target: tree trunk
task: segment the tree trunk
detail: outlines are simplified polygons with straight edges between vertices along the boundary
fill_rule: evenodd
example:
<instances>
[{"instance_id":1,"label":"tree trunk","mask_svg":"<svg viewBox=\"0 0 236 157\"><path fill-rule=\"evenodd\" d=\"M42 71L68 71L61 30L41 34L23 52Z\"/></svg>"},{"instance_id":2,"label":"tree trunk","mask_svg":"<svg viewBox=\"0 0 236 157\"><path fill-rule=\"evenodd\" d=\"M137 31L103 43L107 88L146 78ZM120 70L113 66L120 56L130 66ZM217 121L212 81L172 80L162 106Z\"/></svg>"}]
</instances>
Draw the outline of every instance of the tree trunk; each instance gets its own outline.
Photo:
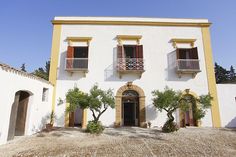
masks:
<instances>
[{"instance_id":1,"label":"tree trunk","mask_svg":"<svg viewBox=\"0 0 236 157\"><path fill-rule=\"evenodd\" d=\"M173 122L174 120L174 119L173 115L172 115L174 111L172 110L167 112L168 120L169 122Z\"/></svg>"}]
</instances>

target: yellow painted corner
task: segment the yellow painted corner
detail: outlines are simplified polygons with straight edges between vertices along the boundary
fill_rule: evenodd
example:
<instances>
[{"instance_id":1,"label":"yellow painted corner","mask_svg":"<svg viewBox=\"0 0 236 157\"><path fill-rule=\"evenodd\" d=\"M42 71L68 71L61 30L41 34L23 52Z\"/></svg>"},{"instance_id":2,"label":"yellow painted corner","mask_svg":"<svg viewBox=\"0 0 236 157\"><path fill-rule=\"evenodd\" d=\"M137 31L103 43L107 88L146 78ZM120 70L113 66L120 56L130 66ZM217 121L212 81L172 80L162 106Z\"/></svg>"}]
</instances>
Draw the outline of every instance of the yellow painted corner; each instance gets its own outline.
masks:
<instances>
[{"instance_id":1,"label":"yellow painted corner","mask_svg":"<svg viewBox=\"0 0 236 157\"><path fill-rule=\"evenodd\" d=\"M60 42L61 32L61 25L54 25L53 29L52 46L51 51L50 68L49 78L49 82L53 84L54 88L53 90L52 105L52 110L55 111L56 95L56 86L57 74L57 70L59 55Z\"/></svg>"},{"instance_id":2,"label":"yellow painted corner","mask_svg":"<svg viewBox=\"0 0 236 157\"><path fill-rule=\"evenodd\" d=\"M221 127L221 122L219 108L217 92L215 77L213 59L211 44L210 33L209 27L203 27L201 28L202 32L202 36L204 47L205 60L206 68L208 83L208 88L210 93L213 98L212 102L211 103L212 105L211 110L213 127Z\"/></svg>"},{"instance_id":3,"label":"yellow painted corner","mask_svg":"<svg viewBox=\"0 0 236 157\"><path fill-rule=\"evenodd\" d=\"M87 109L83 109L83 116L82 123L82 127L84 130L87 126Z\"/></svg>"},{"instance_id":4,"label":"yellow painted corner","mask_svg":"<svg viewBox=\"0 0 236 157\"><path fill-rule=\"evenodd\" d=\"M69 127L69 113L65 111L65 127ZM68 103L66 103L66 108L68 108L70 104Z\"/></svg>"}]
</instances>

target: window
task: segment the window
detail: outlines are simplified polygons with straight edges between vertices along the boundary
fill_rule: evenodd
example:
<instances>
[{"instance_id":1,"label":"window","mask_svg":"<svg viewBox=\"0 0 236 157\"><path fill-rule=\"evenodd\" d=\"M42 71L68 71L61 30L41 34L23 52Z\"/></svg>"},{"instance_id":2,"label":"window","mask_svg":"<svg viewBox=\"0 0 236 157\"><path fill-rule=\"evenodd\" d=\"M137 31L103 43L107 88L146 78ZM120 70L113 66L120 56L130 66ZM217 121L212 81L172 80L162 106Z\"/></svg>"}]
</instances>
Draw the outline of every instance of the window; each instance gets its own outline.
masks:
<instances>
[{"instance_id":1,"label":"window","mask_svg":"<svg viewBox=\"0 0 236 157\"><path fill-rule=\"evenodd\" d=\"M193 48L181 48L177 49L177 59L198 59L198 52L197 47Z\"/></svg>"},{"instance_id":2,"label":"window","mask_svg":"<svg viewBox=\"0 0 236 157\"><path fill-rule=\"evenodd\" d=\"M68 46L66 62L66 69L69 70L84 69L88 69L88 46L75 46L77 47Z\"/></svg>"},{"instance_id":3,"label":"window","mask_svg":"<svg viewBox=\"0 0 236 157\"><path fill-rule=\"evenodd\" d=\"M48 88L43 88L42 99L43 102L47 102L48 100L48 90L49 92Z\"/></svg>"},{"instance_id":4,"label":"window","mask_svg":"<svg viewBox=\"0 0 236 157\"><path fill-rule=\"evenodd\" d=\"M143 46L141 45L118 45L117 50L118 71L125 71L129 70L138 71L142 71L144 70L143 51Z\"/></svg>"},{"instance_id":5,"label":"window","mask_svg":"<svg viewBox=\"0 0 236 157\"><path fill-rule=\"evenodd\" d=\"M177 70L194 71L199 71L200 69L198 57L198 52L197 47L193 48L180 48L176 50L177 62Z\"/></svg>"},{"instance_id":6,"label":"window","mask_svg":"<svg viewBox=\"0 0 236 157\"><path fill-rule=\"evenodd\" d=\"M142 59L143 57L143 46L141 45L118 45L117 58L138 58Z\"/></svg>"}]
</instances>

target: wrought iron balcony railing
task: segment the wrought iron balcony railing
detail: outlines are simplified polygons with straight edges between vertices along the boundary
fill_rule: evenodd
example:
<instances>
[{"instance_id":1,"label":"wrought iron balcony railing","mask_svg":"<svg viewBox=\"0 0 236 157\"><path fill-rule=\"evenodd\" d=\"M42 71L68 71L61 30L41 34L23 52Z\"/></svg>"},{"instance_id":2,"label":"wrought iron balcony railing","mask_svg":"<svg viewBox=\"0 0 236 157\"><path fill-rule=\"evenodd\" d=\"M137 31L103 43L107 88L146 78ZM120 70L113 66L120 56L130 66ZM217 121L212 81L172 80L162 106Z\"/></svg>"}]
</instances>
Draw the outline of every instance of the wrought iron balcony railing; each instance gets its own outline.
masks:
<instances>
[{"instance_id":1,"label":"wrought iron balcony railing","mask_svg":"<svg viewBox=\"0 0 236 157\"><path fill-rule=\"evenodd\" d=\"M143 72L144 70L144 62L143 58L118 58L117 61L117 70L120 71L131 71L140 72L138 71Z\"/></svg>"},{"instance_id":2,"label":"wrought iron balcony railing","mask_svg":"<svg viewBox=\"0 0 236 157\"><path fill-rule=\"evenodd\" d=\"M191 72L199 72L200 70L199 60L197 59L178 59L177 62L177 71L181 71L184 72L182 71Z\"/></svg>"},{"instance_id":3,"label":"wrought iron balcony railing","mask_svg":"<svg viewBox=\"0 0 236 157\"><path fill-rule=\"evenodd\" d=\"M65 70L70 71L87 71L88 69L88 58L66 58L65 61Z\"/></svg>"}]
</instances>

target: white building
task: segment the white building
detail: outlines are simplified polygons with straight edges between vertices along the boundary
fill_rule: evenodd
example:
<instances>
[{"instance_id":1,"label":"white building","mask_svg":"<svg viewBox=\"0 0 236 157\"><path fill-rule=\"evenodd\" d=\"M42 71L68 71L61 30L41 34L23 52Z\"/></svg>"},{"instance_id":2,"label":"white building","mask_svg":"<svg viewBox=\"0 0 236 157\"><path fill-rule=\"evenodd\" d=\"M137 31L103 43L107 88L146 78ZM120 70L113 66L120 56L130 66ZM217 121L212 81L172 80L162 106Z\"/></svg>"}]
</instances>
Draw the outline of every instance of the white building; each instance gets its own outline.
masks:
<instances>
[{"instance_id":1,"label":"white building","mask_svg":"<svg viewBox=\"0 0 236 157\"><path fill-rule=\"evenodd\" d=\"M217 84L217 88L219 103L220 114L221 120L221 127L236 127L236 84Z\"/></svg>"},{"instance_id":2,"label":"white building","mask_svg":"<svg viewBox=\"0 0 236 157\"><path fill-rule=\"evenodd\" d=\"M115 100L116 105L115 109L109 109L101 118L102 123L107 126L120 125L127 125L142 126L143 123L151 121L152 126L162 126L166 119L166 113L161 113L156 111L152 104L152 96L151 92L154 90L163 90L165 86L178 90L182 90L194 96L198 96L210 92L214 98L211 108L199 125L204 126L208 126L221 127L221 122L215 80L209 29L211 23L206 19L177 19L155 18L144 18L98 17L55 17L52 22L54 26L53 31L53 36L51 58L50 81L55 86L53 96L53 108L59 118L55 121L57 126L68 126L70 122L73 126L81 123L84 128L88 120L92 120L92 114L88 110L81 111L77 110L74 117L69 117L65 114L66 102L61 100L65 100L65 95L68 90L76 86L82 91L87 92L97 82L102 89L113 88L116 97ZM176 113L176 120L179 125L183 122L187 125L196 125L190 111L187 115Z\"/></svg>"},{"instance_id":3,"label":"white building","mask_svg":"<svg viewBox=\"0 0 236 157\"><path fill-rule=\"evenodd\" d=\"M163 90L166 85L176 90L181 90L186 94L196 97L203 94L210 92L213 97L212 106L207 112L206 116L198 123L194 120L192 111L184 113L178 111L175 115L176 122L181 126L186 125L224 127L236 127L236 85L222 84L216 85L214 71L209 28L211 23L205 19L174 19L152 18L84 17L56 17L53 21L53 34L50 73L50 83L33 75L21 71L4 64L0 64L0 86L3 89L0 95L0 145L17 136L22 135L30 135L41 130L49 120L48 116L52 110L56 113L55 126L72 126L81 125L86 128L87 121L92 120L92 114L86 110L77 109L75 113L70 116L64 111L69 104L65 102L65 96L68 90L76 87L85 92L89 92L90 88L97 82L102 89L113 88L115 95L115 109L109 109L102 115L101 120L104 125L109 126L117 125L120 126L139 126L143 127L146 122L151 122L153 127L163 125L167 118L165 112L159 112L152 106L152 90Z\"/></svg>"},{"instance_id":4,"label":"white building","mask_svg":"<svg viewBox=\"0 0 236 157\"><path fill-rule=\"evenodd\" d=\"M0 96L0 144L6 143L9 140L13 139L15 136L30 135L39 131L43 129L48 121L48 116L51 112L52 108L52 98L53 86L48 82L42 79L35 76L11 67L5 64L0 64L0 87L2 88Z\"/></svg>"}]
</instances>

